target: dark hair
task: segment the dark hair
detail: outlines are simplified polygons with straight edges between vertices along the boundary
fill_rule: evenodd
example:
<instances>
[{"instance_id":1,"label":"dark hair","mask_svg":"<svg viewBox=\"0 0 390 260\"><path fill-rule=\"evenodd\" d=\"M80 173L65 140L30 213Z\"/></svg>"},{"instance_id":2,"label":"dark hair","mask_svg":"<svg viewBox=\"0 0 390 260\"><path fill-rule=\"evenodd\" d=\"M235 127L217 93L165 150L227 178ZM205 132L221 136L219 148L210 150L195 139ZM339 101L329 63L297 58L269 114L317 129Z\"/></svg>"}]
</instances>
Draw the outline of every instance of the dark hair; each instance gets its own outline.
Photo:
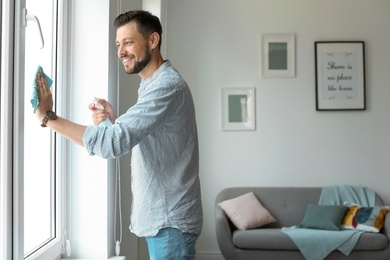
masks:
<instances>
[{"instance_id":1,"label":"dark hair","mask_svg":"<svg viewBox=\"0 0 390 260\"><path fill-rule=\"evenodd\" d=\"M146 40L153 32L157 32L159 34L160 40L158 45L161 49L162 35L162 27L159 18L151 14L150 12L142 10L132 10L134 11L129 11L119 15L114 21L114 27L118 28L132 21L136 22L138 31L142 34Z\"/></svg>"}]
</instances>

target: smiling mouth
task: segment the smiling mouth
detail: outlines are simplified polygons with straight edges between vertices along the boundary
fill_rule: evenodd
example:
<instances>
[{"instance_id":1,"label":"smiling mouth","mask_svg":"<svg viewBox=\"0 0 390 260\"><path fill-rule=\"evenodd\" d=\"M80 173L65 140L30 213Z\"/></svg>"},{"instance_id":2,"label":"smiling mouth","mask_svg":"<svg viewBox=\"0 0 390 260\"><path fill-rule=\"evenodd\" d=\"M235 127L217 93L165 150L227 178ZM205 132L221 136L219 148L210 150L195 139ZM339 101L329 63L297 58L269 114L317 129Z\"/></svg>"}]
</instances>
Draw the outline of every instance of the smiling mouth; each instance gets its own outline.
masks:
<instances>
[{"instance_id":1,"label":"smiling mouth","mask_svg":"<svg viewBox=\"0 0 390 260\"><path fill-rule=\"evenodd\" d=\"M135 58L131 58L125 57L127 58L122 58L122 61L124 65L128 64L130 61L134 59Z\"/></svg>"}]
</instances>

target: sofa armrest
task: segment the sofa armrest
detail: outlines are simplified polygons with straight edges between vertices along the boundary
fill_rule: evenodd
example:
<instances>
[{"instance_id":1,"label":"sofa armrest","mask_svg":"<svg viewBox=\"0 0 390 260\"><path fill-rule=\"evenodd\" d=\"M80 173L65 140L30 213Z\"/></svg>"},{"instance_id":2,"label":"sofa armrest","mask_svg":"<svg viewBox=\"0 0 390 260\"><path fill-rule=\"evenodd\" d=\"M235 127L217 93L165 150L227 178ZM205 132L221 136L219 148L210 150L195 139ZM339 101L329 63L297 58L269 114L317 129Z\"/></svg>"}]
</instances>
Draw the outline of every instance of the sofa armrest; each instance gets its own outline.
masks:
<instances>
[{"instance_id":1,"label":"sofa armrest","mask_svg":"<svg viewBox=\"0 0 390 260\"><path fill-rule=\"evenodd\" d=\"M220 201L218 195L215 204L215 222L216 234L218 243L220 250L223 255L225 259L230 259L233 257L233 253L236 248L235 247L232 241L232 235L234 230L234 226L223 211L218 205Z\"/></svg>"},{"instance_id":2,"label":"sofa armrest","mask_svg":"<svg viewBox=\"0 0 390 260\"><path fill-rule=\"evenodd\" d=\"M381 232L389 238L390 241L390 214L389 212L386 216L383 228L382 228Z\"/></svg>"}]
</instances>

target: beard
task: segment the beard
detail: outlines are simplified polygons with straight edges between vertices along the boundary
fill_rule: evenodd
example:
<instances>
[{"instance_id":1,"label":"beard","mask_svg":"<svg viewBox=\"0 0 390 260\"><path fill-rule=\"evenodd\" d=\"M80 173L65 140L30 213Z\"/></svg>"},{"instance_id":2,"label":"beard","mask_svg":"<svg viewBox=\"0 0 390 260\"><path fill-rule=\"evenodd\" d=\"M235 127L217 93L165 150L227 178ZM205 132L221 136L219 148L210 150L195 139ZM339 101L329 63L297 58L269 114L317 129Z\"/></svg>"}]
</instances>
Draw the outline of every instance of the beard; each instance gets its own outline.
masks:
<instances>
[{"instance_id":1,"label":"beard","mask_svg":"<svg viewBox=\"0 0 390 260\"><path fill-rule=\"evenodd\" d=\"M130 68L126 69L125 67L125 72L128 74L137 74L139 73L147 66L151 59L151 53L148 48L144 48L146 49L145 53L145 57L142 60L136 61L133 68Z\"/></svg>"}]
</instances>

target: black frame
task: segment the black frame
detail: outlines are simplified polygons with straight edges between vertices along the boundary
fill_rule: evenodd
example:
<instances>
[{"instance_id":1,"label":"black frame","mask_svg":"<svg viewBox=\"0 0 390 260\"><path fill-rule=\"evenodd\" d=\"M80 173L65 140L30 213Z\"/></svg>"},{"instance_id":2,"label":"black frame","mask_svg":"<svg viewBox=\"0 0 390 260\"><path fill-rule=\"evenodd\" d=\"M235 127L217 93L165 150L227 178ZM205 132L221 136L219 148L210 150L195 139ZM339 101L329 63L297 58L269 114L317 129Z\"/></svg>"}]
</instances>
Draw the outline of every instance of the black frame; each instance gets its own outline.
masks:
<instances>
[{"instance_id":1,"label":"black frame","mask_svg":"<svg viewBox=\"0 0 390 260\"><path fill-rule=\"evenodd\" d=\"M315 41L315 66L316 96L316 111L362 110L366 110L365 69L364 41Z\"/></svg>"}]
</instances>

